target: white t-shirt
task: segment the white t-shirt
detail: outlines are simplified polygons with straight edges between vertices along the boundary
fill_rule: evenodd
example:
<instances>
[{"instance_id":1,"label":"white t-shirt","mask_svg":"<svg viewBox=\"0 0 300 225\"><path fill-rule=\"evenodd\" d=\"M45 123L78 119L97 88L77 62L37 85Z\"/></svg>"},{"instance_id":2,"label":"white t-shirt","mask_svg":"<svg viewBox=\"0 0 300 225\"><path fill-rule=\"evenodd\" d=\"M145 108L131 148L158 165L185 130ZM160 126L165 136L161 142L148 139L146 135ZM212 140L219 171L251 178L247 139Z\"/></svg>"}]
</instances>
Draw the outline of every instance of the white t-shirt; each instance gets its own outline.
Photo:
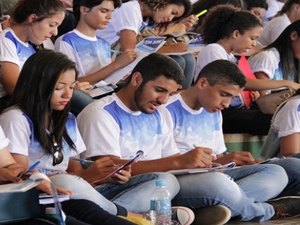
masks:
<instances>
[{"instance_id":1,"label":"white t-shirt","mask_svg":"<svg viewBox=\"0 0 300 225\"><path fill-rule=\"evenodd\" d=\"M28 43L26 43L20 40L15 34L12 29L9 28L0 34L0 63L6 61L6 62L10 62L16 64L19 68L21 70L25 62L31 55L35 53L35 51L33 47ZM2 83L0 83L0 97L7 95L7 94L3 87Z\"/></svg>"},{"instance_id":2,"label":"white t-shirt","mask_svg":"<svg viewBox=\"0 0 300 225\"><path fill-rule=\"evenodd\" d=\"M58 38L55 43L55 50L63 53L67 55L70 59L76 63L77 70L79 71L79 77L81 77L95 72L105 66L111 63L111 55L110 46L108 42L99 37L95 37L93 38L85 35L79 32L79 31L75 29Z\"/></svg>"},{"instance_id":3,"label":"white t-shirt","mask_svg":"<svg viewBox=\"0 0 300 225\"><path fill-rule=\"evenodd\" d=\"M259 42L263 45L268 45L275 41L277 39L287 26L291 24L291 23L289 19L286 14L283 14L283 15L273 18L272 20L267 23L263 30L261 37L259 38Z\"/></svg>"},{"instance_id":4,"label":"white t-shirt","mask_svg":"<svg viewBox=\"0 0 300 225\"><path fill-rule=\"evenodd\" d=\"M158 159L179 153L171 131L170 125L171 121L164 120L161 114L158 110L150 114L146 114L139 111L132 111L122 103L115 93L111 95L98 100L88 105L77 117L80 132L87 147L87 151L84 153L84 157L88 158L93 156L108 155L112 155L117 156L123 159L128 159L133 158L138 150L143 150L144 154L143 159L146 160Z\"/></svg>"},{"instance_id":5,"label":"white t-shirt","mask_svg":"<svg viewBox=\"0 0 300 225\"><path fill-rule=\"evenodd\" d=\"M283 80L282 74L279 70L280 56L278 51L276 48L272 48L258 53L254 55L248 59L250 65L254 73L257 72L263 72L267 75L269 79L279 80Z\"/></svg>"},{"instance_id":6,"label":"white t-shirt","mask_svg":"<svg viewBox=\"0 0 300 225\"><path fill-rule=\"evenodd\" d=\"M8 147L9 143L9 141L6 137L3 131L1 125L0 128L0 150L6 147Z\"/></svg>"},{"instance_id":7,"label":"white t-shirt","mask_svg":"<svg viewBox=\"0 0 300 225\"><path fill-rule=\"evenodd\" d=\"M38 160L42 161L36 168L42 172L49 173L53 171L60 171L65 172L68 166L70 156L71 157L77 155L84 151L86 149L82 139L76 125L76 120L74 116L70 114L67 124L67 129L68 133L74 142L76 146L76 151L72 149L65 143L63 143L63 152L64 158L63 162L55 166L52 165L52 155L42 149L41 145L36 141L33 130L32 121L19 109L14 107L0 115L0 124L5 131L7 137L10 141L9 148L12 153L28 156L30 166Z\"/></svg>"},{"instance_id":8,"label":"white t-shirt","mask_svg":"<svg viewBox=\"0 0 300 225\"><path fill-rule=\"evenodd\" d=\"M137 36L138 35L140 30L143 26L143 18L141 12L140 5L138 1L130 1L125 3L119 8L115 9L112 15L112 18L108 25L105 29L101 30L97 30L97 35L107 41L112 45L113 44L119 40L120 31L125 30L131 30L135 32Z\"/></svg>"},{"instance_id":9,"label":"white t-shirt","mask_svg":"<svg viewBox=\"0 0 300 225\"><path fill-rule=\"evenodd\" d=\"M268 158L273 157L279 155L280 149L280 138L296 133L300 133L300 96L298 95L293 97L286 102L274 116L272 122L268 136L262 150L262 155Z\"/></svg>"},{"instance_id":10,"label":"white t-shirt","mask_svg":"<svg viewBox=\"0 0 300 225\"><path fill-rule=\"evenodd\" d=\"M213 44L209 44L202 49L201 50L198 55L196 64L194 80L196 80L198 76L200 71L208 64L213 61L221 59L230 61L235 63L237 61L236 60L233 54L229 53L229 55L224 48L224 47L217 43L211 43Z\"/></svg>"},{"instance_id":11,"label":"white t-shirt","mask_svg":"<svg viewBox=\"0 0 300 225\"><path fill-rule=\"evenodd\" d=\"M266 18L266 24L268 21L269 23L268 18L270 18L276 15L282 8L284 4L284 3L277 0L267 0L268 8L266 12L264 17Z\"/></svg>"},{"instance_id":12,"label":"white t-shirt","mask_svg":"<svg viewBox=\"0 0 300 225\"><path fill-rule=\"evenodd\" d=\"M198 110L193 110L185 103L180 94L171 97L166 105L168 112L172 119L173 123L173 132L175 141L179 149L182 154L187 152L190 150L195 148L195 146L211 148L213 152L213 154L217 155L222 153L226 151L226 148L223 135L222 124L222 116L221 112L210 113L203 108L201 108Z\"/></svg>"}]
</instances>

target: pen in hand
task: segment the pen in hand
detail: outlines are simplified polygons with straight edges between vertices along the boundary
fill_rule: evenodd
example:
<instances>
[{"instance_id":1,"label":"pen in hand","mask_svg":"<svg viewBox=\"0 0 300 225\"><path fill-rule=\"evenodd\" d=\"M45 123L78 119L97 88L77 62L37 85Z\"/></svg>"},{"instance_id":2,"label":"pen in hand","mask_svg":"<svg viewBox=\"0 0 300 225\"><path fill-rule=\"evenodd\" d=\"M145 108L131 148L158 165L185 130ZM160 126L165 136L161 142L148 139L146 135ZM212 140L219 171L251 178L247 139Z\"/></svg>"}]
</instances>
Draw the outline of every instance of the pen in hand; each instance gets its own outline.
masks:
<instances>
[{"instance_id":1,"label":"pen in hand","mask_svg":"<svg viewBox=\"0 0 300 225\"><path fill-rule=\"evenodd\" d=\"M21 173L17 176L17 179L22 179L24 176L25 175L30 172L31 172L39 165L41 161L39 160L37 161L33 164L25 171Z\"/></svg>"},{"instance_id":2,"label":"pen in hand","mask_svg":"<svg viewBox=\"0 0 300 225\"><path fill-rule=\"evenodd\" d=\"M95 161L84 159L83 159L75 157L73 157L69 158L75 161L79 161L81 164L82 165L87 167L91 166L94 162Z\"/></svg>"}]
</instances>

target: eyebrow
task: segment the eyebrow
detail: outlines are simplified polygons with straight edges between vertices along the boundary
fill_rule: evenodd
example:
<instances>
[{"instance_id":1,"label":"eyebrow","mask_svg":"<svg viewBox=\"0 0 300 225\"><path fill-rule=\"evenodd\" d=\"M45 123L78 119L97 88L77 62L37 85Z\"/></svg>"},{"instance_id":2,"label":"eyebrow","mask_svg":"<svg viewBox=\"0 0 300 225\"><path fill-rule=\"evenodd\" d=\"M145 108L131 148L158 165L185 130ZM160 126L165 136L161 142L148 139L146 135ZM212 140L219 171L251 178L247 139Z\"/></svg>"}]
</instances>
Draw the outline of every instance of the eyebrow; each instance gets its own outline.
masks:
<instances>
[{"instance_id":1,"label":"eyebrow","mask_svg":"<svg viewBox=\"0 0 300 225\"><path fill-rule=\"evenodd\" d=\"M65 82L60 81L57 83L67 85L67 83ZM75 81L70 84L72 84L76 83L76 79Z\"/></svg>"}]
</instances>

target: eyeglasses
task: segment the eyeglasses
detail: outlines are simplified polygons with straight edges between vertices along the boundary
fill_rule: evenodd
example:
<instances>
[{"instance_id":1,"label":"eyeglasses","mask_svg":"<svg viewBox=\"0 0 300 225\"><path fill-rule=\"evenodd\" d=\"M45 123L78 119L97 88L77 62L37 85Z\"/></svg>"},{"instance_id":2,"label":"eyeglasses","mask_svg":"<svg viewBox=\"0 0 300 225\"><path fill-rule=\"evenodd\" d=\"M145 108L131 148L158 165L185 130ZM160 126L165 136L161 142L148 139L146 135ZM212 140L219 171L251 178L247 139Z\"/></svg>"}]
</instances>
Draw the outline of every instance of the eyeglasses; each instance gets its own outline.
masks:
<instances>
[{"instance_id":1,"label":"eyeglasses","mask_svg":"<svg viewBox=\"0 0 300 225\"><path fill-rule=\"evenodd\" d=\"M52 151L53 161L52 165L54 166L58 164L62 163L64 157L62 151L61 147L60 147L54 139L53 137L53 147Z\"/></svg>"}]
</instances>

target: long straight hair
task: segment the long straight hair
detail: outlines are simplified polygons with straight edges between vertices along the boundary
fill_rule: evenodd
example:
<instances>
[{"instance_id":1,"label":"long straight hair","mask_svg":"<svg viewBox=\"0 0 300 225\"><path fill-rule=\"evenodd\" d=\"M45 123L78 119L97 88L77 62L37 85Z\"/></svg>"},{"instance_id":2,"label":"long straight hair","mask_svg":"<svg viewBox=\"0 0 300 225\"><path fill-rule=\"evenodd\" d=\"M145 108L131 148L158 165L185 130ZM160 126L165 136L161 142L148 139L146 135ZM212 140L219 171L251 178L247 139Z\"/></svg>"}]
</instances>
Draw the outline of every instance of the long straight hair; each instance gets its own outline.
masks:
<instances>
[{"instance_id":1,"label":"long straight hair","mask_svg":"<svg viewBox=\"0 0 300 225\"><path fill-rule=\"evenodd\" d=\"M35 136L39 142L48 153L50 153L53 146L53 141L47 132L47 126L48 122L53 123L53 129L52 134L57 142L61 147L63 139L64 139L70 147L75 148L75 145L68 134L65 125L68 118L70 107L70 101L66 106L64 110L58 111L52 109L51 104L51 98L55 89L55 86L61 74L69 70L74 70L77 78L77 73L75 63L69 60L64 54L52 51L53 50L41 50L28 58L22 69L13 94L10 101L9 106L17 106L32 120Z\"/></svg>"},{"instance_id":2,"label":"long straight hair","mask_svg":"<svg viewBox=\"0 0 300 225\"><path fill-rule=\"evenodd\" d=\"M300 20L298 20L289 25L274 42L265 47L263 50L267 50L272 48L276 48L278 50L280 57L280 62L282 70L283 75L283 79L295 81L293 82L300 82L300 60L295 58L293 53L291 36L292 32L297 32L298 38L300 38Z\"/></svg>"}]
</instances>

